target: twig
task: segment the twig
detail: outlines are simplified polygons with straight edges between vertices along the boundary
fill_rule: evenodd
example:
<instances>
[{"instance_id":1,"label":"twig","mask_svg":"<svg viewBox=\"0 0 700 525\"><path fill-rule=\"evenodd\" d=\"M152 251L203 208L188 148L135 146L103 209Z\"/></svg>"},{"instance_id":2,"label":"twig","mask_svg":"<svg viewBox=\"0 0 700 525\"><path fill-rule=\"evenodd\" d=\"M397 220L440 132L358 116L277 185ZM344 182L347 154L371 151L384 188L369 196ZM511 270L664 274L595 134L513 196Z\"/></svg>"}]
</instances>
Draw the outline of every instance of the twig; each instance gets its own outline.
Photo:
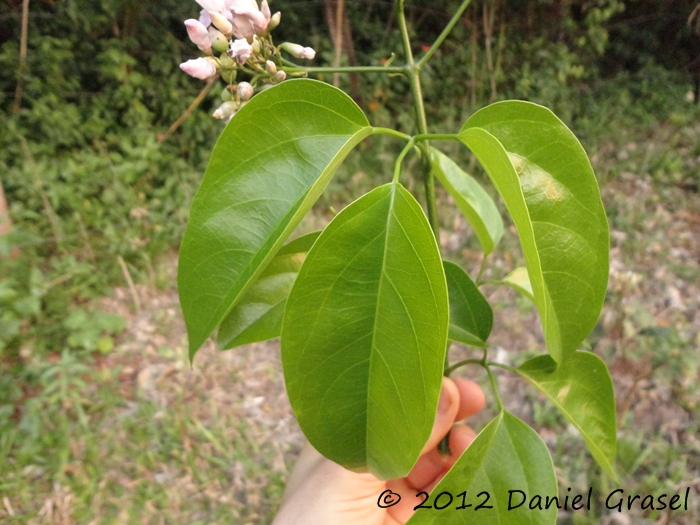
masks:
<instances>
[{"instance_id":1,"label":"twig","mask_svg":"<svg viewBox=\"0 0 700 525\"><path fill-rule=\"evenodd\" d=\"M135 306L137 312L141 312L141 306L139 298L133 281L127 266L120 254L118 257L118 261L121 267L124 276L126 280L130 290Z\"/></svg>"},{"instance_id":2,"label":"twig","mask_svg":"<svg viewBox=\"0 0 700 525\"><path fill-rule=\"evenodd\" d=\"M335 47L336 47L333 67L339 67L341 62L343 42L343 28L342 30L344 15L344 0L337 0L335 18L336 33L335 36ZM339 85L339 74L337 71L333 76L333 85L338 88Z\"/></svg>"},{"instance_id":3,"label":"twig","mask_svg":"<svg viewBox=\"0 0 700 525\"><path fill-rule=\"evenodd\" d=\"M27 48L28 26L29 0L23 0L22 9L21 31L20 50L18 75L13 112L16 113L20 111L23 88L23 77L26 66Z\"/></svg>"},{"instance_id":4,"label":"twig","mask_svg":"<svg viewBox=\"0 0 700 525\"><path fill-rule=\"evenodd\" d=\"M212 88L219 77L219 74L209 79L207 83L196 98L177 120L176 120L164 134L158 134L157 141L161 143L168 139L191 114L197 107Z\"/></svg>"},{"instance_id":5,"label":"twig","mask_svg":"<svg viewBox=\"0 0 700 525\"><path fill-rule=\"evenodd\" d=\"M496 98L496 87L495 74L492 53L492 39L495 17L496 6L489 3L484 3L483 8L483 23L485 39L486 61L489 74L491 90L490 101L493 102Z\"/></svg>"}]
</instances>

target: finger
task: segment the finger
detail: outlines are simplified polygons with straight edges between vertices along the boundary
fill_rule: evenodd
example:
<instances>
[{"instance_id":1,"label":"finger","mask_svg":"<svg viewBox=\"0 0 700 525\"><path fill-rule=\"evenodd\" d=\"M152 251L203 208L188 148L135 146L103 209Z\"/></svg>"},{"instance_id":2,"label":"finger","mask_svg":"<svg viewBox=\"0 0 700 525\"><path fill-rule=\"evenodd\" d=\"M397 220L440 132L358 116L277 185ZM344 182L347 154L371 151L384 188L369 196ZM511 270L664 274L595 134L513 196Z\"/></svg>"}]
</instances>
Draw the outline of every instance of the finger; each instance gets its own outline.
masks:
<instances>
[{"instance_id":1,"label":"finger","mask_svg":"<svg viewBox=\"0 0 700 525\"><path fill-rule=\"evenodd\" d=\"M446 461L447 469L451 468L454 464L461 456L467 448L473 442L477 435L475 431L468 426L463 424L457 424L452 427L449 440L450 454Z\"/></svg>"},{"instance_id":2,"label":"finger","mask_svg":"<svg viewBox=\"0 0 700 525\"><path fill-rule=\"evenodd\" d=\"M449 378L443 377L442 388L435 420L431 434L423 449L422 454L426 453L437 446L440 441L448 432L455 420L459 406L460 400L460 394L454 382Z\"/></svg>"},{"instance_id":3,"label":"finger","mask_svg":"<svg viewBox=\"0 0 700 525\"><path fill-rule=\"evenodd\" d=\"M443 468L432 480L425 485L415 487L413 490L431 492L458 460L467 448L474 440L477 434L469 427L461 424L457 424L452 428L449 441L451 453L449 457L443 459Z\"/></svg>"},{"instance_id":4,"label":"finger","mask_svg":"<svg viewBox=\"0 0 700 525\"><path fill-rule=\"evenodd\" d=\"M477 413L483 409L485 404L485 396L483 391L477 383L469 380L458 378L453 379L459 393L459 408L456 416L456 420L461 420L471 416Z\"/></svg>"},{"instance_id":5,"label":"finger","mask_svg":"<svg viewBox=\"0 0 700 525\"><path fill-rule=\"evenodd\" d=\"M421 456L414 467L406 478L407 482L416 490L420 490L434 481L439 475L445 471L447 464L447 458L440 453L436 448L435 448Z\"/></svg>"},{"instance_id":6,"label":"finger","mask_svg":"<svg viewBox=\"0 0 700 525\"><path fill-rule=\"evenodd\" d=\"M416 497L417 491L409 485L405 478L388 481L386 485L387 489L400 495L401 499L399 503L389 508L388 511L389 515L401 524L406 523L414 513L414 507L420 503L421 499Z\"/></svg>"}]
</instances>

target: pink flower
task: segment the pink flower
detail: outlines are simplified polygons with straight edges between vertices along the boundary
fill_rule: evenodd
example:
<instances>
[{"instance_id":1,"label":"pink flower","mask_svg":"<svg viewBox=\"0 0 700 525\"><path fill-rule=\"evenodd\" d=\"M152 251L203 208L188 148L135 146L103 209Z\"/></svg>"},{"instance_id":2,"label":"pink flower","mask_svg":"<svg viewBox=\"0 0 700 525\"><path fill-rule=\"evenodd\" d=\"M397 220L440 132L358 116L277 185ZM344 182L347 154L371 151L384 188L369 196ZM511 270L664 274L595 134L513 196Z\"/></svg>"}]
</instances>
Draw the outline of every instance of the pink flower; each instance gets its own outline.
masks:
<instances>
[{"instance_id":1,"label":"pink flower","mask_svg":"<svg viewBox=\"0 0 700 525\"><path fill-rule=\"evenodd\" d=\"M283 49L297 58L312 59L315 57L315 52L312 48L308 47L304 47L300 45L288 42L284 42L281 47Z\"/></svg>"},{"instance_id":2,"label":"pink flower","mask_svg":"<svg viewBox=\"0 0 700 525\"><path fill-rule=\"evenodd\" d=\"M243 101L248 100L252 97L254 93L254 89L250 83L246 82L240 82L237 87L237 91L239 96Z\"/></svg>"},{"instance_id":3,"label":"pink flower","mask_svg":"<svg viewBox=\"0 0 700 525\"><path fill-rule=\"evenodd\" d=\"M202 8L208 12L214 11L219 13L223 12L226 6L224 0L195 0Z\"/></svg>"},{"instance_id":4,"label":"pink flower","mask_svg":"<svg viewBox=\"0 0 700 525\"><path fill-rule=\"evenodd\" d=\"M212 22L208 12L206 10L202 9L200 12L199 22L205 26L206 27L210 26Z\"/></svg>"},{"instance_id":5,"label":"pink flower","mask_svg":"<svg viewBox=\"0 0 700 525\"><path fill-rule=\"evenodd\" d=\"M184 22L188 32L189 37L193 43L194 43L202 50L209 53L211 52L211 41L210 41L207 29L202 23L194 19L189 19Z\"/></svg>"},{"instance_id":6,"label":"pink flower","mask_svg":"<svg viewBox=\"0 0 700 525\"><path fill-rule=\"evenodd\" d=\"M228 53L230 57L235 59L242 66L248 59L251 55L253 50L252 46L248 42L245 38L240 38L232 41L230 45L230 49Z\"/></svg>"},{"instance_id":7,"label":"pink flower","mask_svg":"<svg viewBox=\"0 0 700 525\"><path fill-rule=\"evenodd\" d=\"M230 37L233 31L232 23L223 15L214 11L209 13L212 24L218 29L225 35Z\"/></svg>"},{"instance_id":8,"label":"pink flower","mask_svg":"<svg viewBox=\"0 0 700 525\"><path fill-rule=\"evenodd\" d=\"M190 76L200 79L206 79L217 73L217 70L212 61L205 58L198 58L196 59L192 59L180 64L180 68Z\"/></svg>"},{"instance_id":9,"label":"pink flower","mask_svg":"<svg viewBox=\"0 0 700 525\"><path fill-rule=\"evenodd\" d=\"M238 38L245 38L249 40L255 34L261 36L265 34L269 20L269 18L259 9L255 0L225 0L225 8L230 11L231 15L229 19L232 23L234 27L234 35ZM264 9L266 4L262 4Z\"/></svg>"},{"instance_id":10,"label":"pink flower","mask_svg":"<svg viewBox=\"0 0 700 525\"><path fill-rule=\"evenodd\" d=\"M261 4L261 6L260 10L262 13L268 24L269 24L271 17L271 12L267 0L263 0Z\"/></svg>"}]
</instances>

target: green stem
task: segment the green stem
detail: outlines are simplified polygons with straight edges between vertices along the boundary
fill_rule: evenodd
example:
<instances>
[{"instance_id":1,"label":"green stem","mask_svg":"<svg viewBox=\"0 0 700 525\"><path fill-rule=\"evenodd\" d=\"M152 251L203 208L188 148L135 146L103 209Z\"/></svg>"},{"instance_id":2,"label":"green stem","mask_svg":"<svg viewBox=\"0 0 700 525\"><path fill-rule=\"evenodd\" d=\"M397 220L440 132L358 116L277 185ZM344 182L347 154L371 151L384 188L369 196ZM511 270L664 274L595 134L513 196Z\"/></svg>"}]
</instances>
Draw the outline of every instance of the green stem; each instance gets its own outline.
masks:
<instances>
[{"instance_id":1,"label":"green stem","mask_svg":"<svg viewBox=\"0 0 700 525\"><path fill-rule=\"evenodd\" d=\"M499 411L504 411L504 405L499 390L497 380L494 374L491 370L489 364L485 364L485 368L489 377L491 385L498 407Z\"/></svg>"},{"instance_id":2,"label":"green stem","mask_svg":"<svg viewBox=\"0 0 700 525\"><path fill-rule=\"evenodd\" d=\"M370 135L374 135L383 134L388 135L403 139L407 141L411 140L411 136L389 128L378 127L374 127Z\"/></svg>"},{"instance_id":3,"label":"green stem","mask_svg":"<svg viewBox=\"0 0 700 525\"><path fill-rule=\"evenodd\" d=\"M406 64L404 73L408 80L413 101L418 134L427 136L428 130L420 80L420 71L414 61L404 10L404 0L396 0L396 8L399 28L401 33L404 52L406 60ZM423 168L423 175L428 219L439 246L439 225L435 194L435 185L431 167L430 149L427 141L423 141L419 146L421 153Z\"/></svg>"},{"instance_id":4,"label":"green stem","mask_svg":"<svg viewBox=\"0 0 700 525\"><path fill-rule=\"evenodd\" d=\"M485 253L482 259L480 267L476 281L476 285L479 286L483 283L481 280L485 268L487 256Z\"/></svg>"},{"instance_id":5,"label":"green stem","mask_svg":"<svg viewBox=\"0 0 700 525\"><path fill-rule=\"evenodd\" d=\"M281 60L283 65L282 69L288 72L324 73L376 73L399 74L405 74L408 69L404 66L355 66L333 67L304 67L283 58Z\"/></svg>"},{"instance_id":6,"label":"green stem","mask_svg":"<svg viewBox=\"0 0 700 525\"><path fill-rule=\"evenodd\" d=\"M454 27L470 3L471 0L464 0L449 22L427 52L421 58L416 65L420 69L426 64L446 38Z\"/></svg>"},{"instance_id":7,"label":"green stem","mask_svg":"<svg viewBox=\"0 0 700 525\"><path fill-rule=\"evenodd\" d=\"M487 362L489 363L485 363L489 366L493 366L501 368L509 371L514 373L518 373L516 368L500 363L496 362Z\"/></svg>"},{"instance_id":8,"label":"green stem","mask_svg":"<svg viewBox=\"0 0 700 525\"><path fill-rule=\"evenodd\" d=\"M444 374L445 376L449 377L452 372L460 367L472 364L484 366L483 360L479 359L467 359L458 362L446 368Z\"/></svg>"},{"instance_id":9,"label":"green stem","mask_svg":"<svg viewBox=\"0 0 700 525\"><path fill-rule=\"evenodd\" d=\"M421 141L436 140L454 140L459 141L461 140L458 134L419 134L415 136L417 142Z\"/></svg>"},{"instance_id":10,"label":"green stem","mask_svg":"<svg viewBox=\"0 0 700 525\"><path fill-rule=\"evenodd\" d=\"M406 145L399 155L395 162L394 172L392 181L395 185L399 180L401 163L410 150L415 146L415 139L411 138Z\"/></svg>"}]
</instances>

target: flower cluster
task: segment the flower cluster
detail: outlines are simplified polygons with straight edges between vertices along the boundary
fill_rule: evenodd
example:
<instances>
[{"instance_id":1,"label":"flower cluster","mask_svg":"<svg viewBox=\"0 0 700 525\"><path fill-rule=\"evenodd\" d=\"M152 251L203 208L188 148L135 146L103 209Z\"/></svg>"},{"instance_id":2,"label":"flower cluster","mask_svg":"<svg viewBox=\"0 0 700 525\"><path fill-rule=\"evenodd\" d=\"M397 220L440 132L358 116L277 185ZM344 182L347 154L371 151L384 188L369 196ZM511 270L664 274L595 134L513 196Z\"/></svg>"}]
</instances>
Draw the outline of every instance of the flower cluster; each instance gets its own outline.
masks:
<instances>
[{"instance_id":1,"label":"flower cluster","mask_svg":"<svg viewBox=\"0 0 700 525\"><path fill-rule=\"evenodd\" d=\"M241 106L251 98L257 88L269 84L276 84L286 79L288 73L284 70L281 49L297 58L314 59L315 53L314 49L287 42L275 47L270 33L280 24L281 12L272 14L267 0L263 0L259 7L256 0L195 0L202 8L199 19L187 19L185 23L189 37L207 56L186 61L180 65L181 69L195 78L207 79L219 73L228 84L222 94L223 102L212 115L217 118L230 119ZM250 82L235 82L239 73L248 74Z\"/></svg>"}]
</instances>

